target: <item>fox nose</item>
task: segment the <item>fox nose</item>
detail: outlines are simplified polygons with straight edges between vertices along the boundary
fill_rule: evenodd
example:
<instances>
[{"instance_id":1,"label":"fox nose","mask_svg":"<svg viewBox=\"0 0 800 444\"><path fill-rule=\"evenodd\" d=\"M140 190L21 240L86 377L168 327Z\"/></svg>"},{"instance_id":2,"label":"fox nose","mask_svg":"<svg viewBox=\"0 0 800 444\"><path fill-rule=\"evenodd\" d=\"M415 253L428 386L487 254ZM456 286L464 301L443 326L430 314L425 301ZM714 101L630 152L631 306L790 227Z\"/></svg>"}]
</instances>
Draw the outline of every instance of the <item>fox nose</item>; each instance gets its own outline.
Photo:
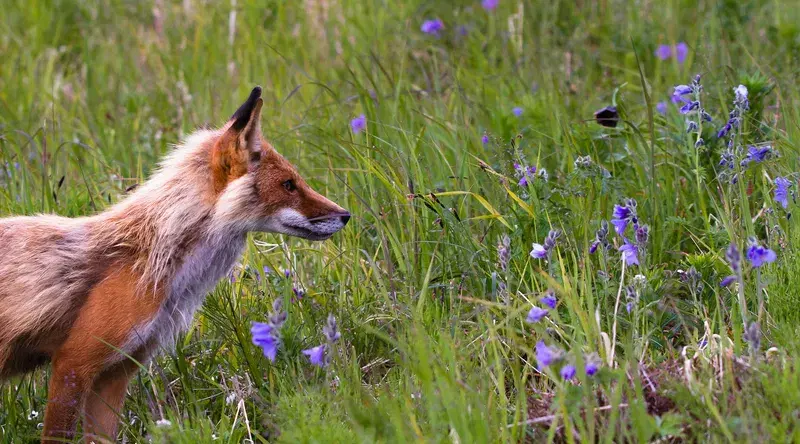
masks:
<instances>
[{"instance_id":1,"label":"fox nose","mask_svg":"<svg viewBox=\"0 0 800 444\"><path fill-rule=\"evenodd\" d=\"M349 212L347 213L345 213L339 217L343 225L346 225L350 219L351 216Z\"/></svg>"}]
</instances>

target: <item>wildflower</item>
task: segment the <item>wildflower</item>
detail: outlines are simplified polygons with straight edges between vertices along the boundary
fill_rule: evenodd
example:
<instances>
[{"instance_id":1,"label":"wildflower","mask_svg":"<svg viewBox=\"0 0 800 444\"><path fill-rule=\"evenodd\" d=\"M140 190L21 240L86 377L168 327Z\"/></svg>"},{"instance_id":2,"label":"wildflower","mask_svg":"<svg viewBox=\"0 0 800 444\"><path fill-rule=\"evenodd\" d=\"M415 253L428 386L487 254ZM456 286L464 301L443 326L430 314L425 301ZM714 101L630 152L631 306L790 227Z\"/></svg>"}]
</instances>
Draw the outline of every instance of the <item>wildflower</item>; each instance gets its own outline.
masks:
<instances>
[{"instance_id":1,"label":"wildflower","mask_svg":"<svg viewBox=\"0 0 800 444\"><path fill-rule=\"evenodd\" d=\"M737 272L740 270L740 263L741 259L740 254L735 244L731 243L726 251L726 259L731 267L732 271Z\"/></svg>"},{"instance_id":2,"label":"wildflower","mask_svg":"<svg viewBox=\"0 0 800 444\"><path fill-rule=\"evenodd\" d=\"M515 174L520 177L518 185L522 187L527 187L529 183L529 178L533 178L537 170L536 166L523 166L518 163L514 163Z\"/></svg>"},{"instance_id":3,"label":"wildflower","mask_svg":"<svg viewBox=\"0 0 800 444\"><path fill-rule=\"evenodd\" d=\"M661 101L656 104L656 111L664 116L667 112L667 102L665 101Z\"/></svg>"},{"instance_id":4,"label":"wildflower","mask_svg":"<svg viewBox=\"0 0 800 444\"><path fill-rule=\"evenodd\" d=\"M585 372L587 376L592 376L597 373L601 365L601 361L598 355L594 353L592 353L585 357Z\"/></svg>"},{"instance_id":5,"label":"wildflower","mask_svg":"<svg viewBox=\"0 0 800 444\"><path fill-rule=\"evenodd\" d=\"M723 127L719 131L717 134L717 138L722 138L729 134L731 130L738 127L740 123L742 115L749 109L748 92L747 88L743 85L740 85L734 89L734 93L735 97L733 102L734 108L729 115L729 119Z\"/></svg>"},{"instance_id":6,"label":"wildflower","mask_svg":"<svg viewBox=\"0 0 800 444\"><path fill-rule=\"evenodd\" d=\"M694 91L692 87L688 85L686 85L680 84L682 85L675 86L673 92L673 97L676 96L680 97L685 95L692 94Z\"/></svg>"},{"instance_id":7,"label":"wildflower","mask_svg":"<svg viewBox=\"0 0 800 444\"><path fill-rule=\"evenodd\" d=\"M525 320L529 323L537 323L543 319L548 313L548 311L544 309L540 308L534 305L530 310Z\"/></svg>"},{"instance_id":8,"label":"wildflower","mask_svg":"<svg viewBox=\"0 0 800 444\"><path fill-rule=\"evenodd\" d=\"M743 335L743 339L747 342L750 349L752 353L756 352L760 349L761 341L761 334L758 322L751 322L747 327Z\"/></svg>"},{"instance_id":9,"label":"wildflower","mask_svg":"<svg viewBox=\"0 0 800 444\"><path fill-rule=\"evenodd\" d=\"M291 276L291 272L290 269L284 269L283 272L285 278L289 278Z\"/></svg>"},{"instance_id":10,"label":"wildflower","mask_svg":"<svg viewBox=\"0 0 800 444\"><path fill-rule=\"evenodd\" d=\"M615 205L612 214L611 224L614 225L616 233L621 236L625 231L629 223L636 218L635 209L628 206Z\"/></svg>"},{"instance_id":11,"label":"wildflower","mask_svg":"<svg viewBox=\"0 0 800 444\"><path fill-rule=\"evenodd\" d=\"M336 320L333 314L329 314L326 325L323 328L323 332L326 338L330 344L334 344L340 339L341 335L338 329Z\"/></svg>"},{"instance_id":12,"label":"wildflower","mask_svg":"<svg viewBox=\"0 0 800 444\"><path fill-rule=\"evenodd\" d=\"M515 107L512 109L512 113L516 116L518 117L522 116L524 110L520 107Z\"/></svg>"},{"instance_id":13,"label":"wildflower","mask_svg":"<svg viewBox=\"0 0 800 444\"><path fill-rule=\"evenodd\" d=\"M682 114L687 114L691 113L699 108L700 102L698 101L689 101L689 102L682 106L678 111Z\"/></svg>"},{"instance_id":14,"label":"wildflower","mask_svg":"<svg viewBox=\"0 0 800 444\"><path fill-rule=\"evenodd\" d=\"M444 22L440 19L436 19L432 20L428 20L424 21L421 27L421 32L431 35L438 36L444 28Z\"/></svg>"},{"instance_id":15,"label":"wildflower","mask_svg":"<svg viewBox=\"0 0 800 444\"><path fill-rule=\"evenodd\" d=\"M251 332L252 340L254 345L261 347L265 356L273 362L275 361L278 348L280 344L280 340L279 331L282 327L288 316L286 312L282 310L282 300L276 299L273 305L273 310L270 314L268 323L252 322Z\"/></svg>"},{"instance_id":16,"label":"wildflower","mask_svg":"<svg viewBox=\"0 0 800 444\"><path fill-rule=\"evenodd\" d=\"M546 367L556 362L560 359L561 352L557 349L551 348L546 345L545 342L540 340L536 345L536 358L538 362L542 367Z\"/></svg>"},{"instance_id":17,"label":"wildflower","mask_svg":"<svg viewBox=\"0 0 800 444\"><path fill-rule=\"evenodd\" d=\"M635 235L637 244L641 246L647 243L649 235L649 227L646 225L642 225L637 227L635 231Z\"/></svg>"},{"instance_id":18,"label":"wildflower","mask_svg":"<svg viewBox=\"0 0 800 444\"><path fill-rule=\"evenodd\" d=\"M292 302L298 302L302 300L306 293L303 289L296 286L293 286L292 290L294 294L292 298Z\"/></svg>"},{"instance_id":19,"label":"wildflower","mask_svg":"<svg viewBox=\"0 0 800 444\"><path fill-rule=\"evenodd\" d=\"M533 243L532 245L532 249L530 253L531 257L538 259L544 259L548 256L548 252L546 248L542 245L537 243Z\"/></svg>"},{"instance_id":20,"label":"wildflower","mask_svg":"<svg viewBox=\"0 0 800 444\"><path fill-rule=\"evenodd\" d=\"M492 11L492 10L496 9L499 3L499 0L483 0L481 4L484 9L488 11Z\"/></svg>"},{"instance_id":21,"label":"wildflower","mask_svg":"<svg viewBox=\"0 0 800 444\"><path fill-rule=\"evenodd\" d=\"M766 263L773 263L777 258L776 253L772 250L759 244L756 240L751 240L750 246L747 248L746 256L748 260L754 268L760 267Z\"/></svg>"},{"instance_id":22,"label":"wildflower","mask_svg":"<svg viewBox=\"0 0 800 444\"><path fill-rule=\"evenodd\" d=\"M353 133L358 133L366 129L366 118L364 114L361 115L351 120L350 125Z\"/></svg>"},{"instance_id":23,"label":"wildflower","mask_svg":"<svg viewBox=\"0 0 800 444\"><path fill-rule=\"evenodd\" d=\"M638 254L638 246L629 242L626 238L623 245L617 249L622 253L622 259L627 266L639 265Z\"/></svg>"},{"instance_id":24,"label":"wildflower","mask_svg":"<svg viewBox=\"0 0 800 444\"><path fill-rule=\"evenodd\" d=\"M320 367L325 368L328 364L328 360L326 354L326 344L321 344L321 345L308 349L302 351L302 353L308 357L311 364Z\"/></svg>"},{"instance_id":25,"label":"wildflower","mask_svg":"<svg viewBox=\"0 0 800 444\"><path fill-rule=\"evenodd\" d=\"M688 120L687 123L686 133L690 133L694 132L698 130L698 123L692 120Z\"/></svg>"},{"instance_id":26,"label":"wildflower","mask_svg":"<svg viewBox=\"0 0 800 444\"><path fill-rule=\"evenodd\" d=\"M689 102L690 100L682 95L674 93L673 93L670 98L672 103L677 105L680 104Z\"/></svg>"},{"instance_id":27,"label":"wildflower","mask_svg":"<svg viewBox=\"0 0 800 444\"><path fill-rule=\"evenodd\" d=\"M576 369L573 365L569 364L563 366L560 372L561 377L566 380L570 380L574 378L576 374Z\"/></svg>"},{"instance_id":28,"label":"wildflower","mask_svg":"<svg viewBox=\"0 0 800 444\"><path fill-rule=\"evenodd\" d=\"M720 283L720 287L727 287L737 280L737 277L734 275L729 275L722 279Z\"/></svg>"},{"instance_id":29,"label":"wildflower","mask_svg":"<svg viewBox=\"0 0 800 444\"><path fill-rule=\"evenodd\" d=\"M498 267L503 272L507 271L508 264L510 259L510 237L504 233L497 245Z\"/></svg>"},{"instance_id":30,"label":"wildflower","mask_svg":"<svg viewBox=\"0 0 800 444\"><path fill-rule=\"evenodd\" d=\"M551 309L555 309L557 304L557 300L553 291L552 290L548 290L545 294L540 300L543 304L547 306Z\"/></svg>"},{"instance_id":31,"label":"wildflower","mask_svg":"<svg viewBox=\"0 0 800 444\"><path fill-rule=\"evenodd\" d=\"M733 126L732 121L729 120L719 131L717 134L717 138L722 138L726 136L731 130Z\"/></svg>"},{"instance_id":32,"label":"wildflower","mask_svg":"<svg viewBox=\"0 0 800 444\"><path fill-rule=\"evenodd\" d=\"M596 231L595 235L595 239L592 243L590 247L589 252L593 254L597 251L598 247L603 246L604 250L610 249L611 245L607 238L609 230L608 229L608 224L604 219L601 223L601 227Z\"/></svg>"},{"instance_id":33,"label":"wildflower","mask_svg":"<svg viewBox=\"0 0 800 444\"><path fill-rule=\"evenodd\" d=\"M679 42L674 49L674 53L676 61L680 64L683 64L688 55L689 50L688 45L684 42Z\"/></svg>"},{"instance_id":34,"label":"wildflower","mask_svg":"<svg viewBox=\"0 0 800 444\"><path fill-rule=\"evenodd\" d=\"M663 45L663 44L658 46L655 52L656 57L660 59L661 60L666 60L670 58L672 54L672 48L668 45Z\"/></svg>"},{"instance_id":35,"label":"wildflower","mask_svg":"<svg viewBox=\"0 0 800 444\"><path fill-rule=\"evenodd\" d=\"M575 168L578 169L587 169L591 167L592 165L592 161L591 157L589 155L585 156L578 156L573 163Z\"/></svg>"},{"instance_id":36,"label":"wildflower","mask_svg":"<svg viewBox=\"0 0 800 444\"><path fill-rule=\"evenodd\" d=\"M772 151L772 147L768 145L760 147L752 146L748 147L748 152L745 158L740 163L741 166L746 166L752 162L760 163L773 157L774 152Z\"/></svg>"},{"instance_id":37,"label":"wildflower","mask_svg":"<svg viewBox=\"0 0 800 444\"><path fill-rule=\"evenodd\" d=\"M489 143L490 140L488 135L486 134L484 134L481 138L481 143L485 145Z\"/></svg>"},{"instance_id":38,"label":"wildflower","mask_svg":"<svg viewBox=\"0 0 800 444\"><path fill-rule=\"evenodd\" d=\"M788 206L788 188L792 183L784 177L777 177L774 181L776 187L775 192L774 200L782 205L785 210Z\"/></svg>"},{"instance_id":39,"label":"wildflower","mask_svg":"<svg viewBox=\"0 0 800 444\"><path fill-rule=\"evenodd\" d=\"M595 112L594 116L597 123L603 126L612 128L616 127L619 121L619 115L616 106L607 106Z\"/></svg>"}]
</instances>

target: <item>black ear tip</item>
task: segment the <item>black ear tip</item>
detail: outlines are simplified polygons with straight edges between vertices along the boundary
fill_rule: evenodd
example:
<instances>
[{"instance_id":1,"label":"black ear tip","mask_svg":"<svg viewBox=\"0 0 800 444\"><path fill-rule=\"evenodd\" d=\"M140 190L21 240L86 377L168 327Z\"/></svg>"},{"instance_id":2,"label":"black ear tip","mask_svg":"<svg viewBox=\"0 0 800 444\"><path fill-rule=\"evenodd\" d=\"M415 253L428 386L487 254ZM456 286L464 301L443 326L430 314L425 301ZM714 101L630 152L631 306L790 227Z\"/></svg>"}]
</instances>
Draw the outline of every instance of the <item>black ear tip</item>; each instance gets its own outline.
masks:
<instances>
[{"instance_id":1,"label":"black ear tip","mask_svg":"<svg viewBox=\"0 0 800 444\"><path fill-rule=\"evenodd\" d=\"M231 120L235 120L234 127L240 130L244 128L249 120L253 109L256 103L260 98L262 93L262 88L259 86L255 86L251 92L248 98L231 117Z\"/></svg>"}]
</instances>

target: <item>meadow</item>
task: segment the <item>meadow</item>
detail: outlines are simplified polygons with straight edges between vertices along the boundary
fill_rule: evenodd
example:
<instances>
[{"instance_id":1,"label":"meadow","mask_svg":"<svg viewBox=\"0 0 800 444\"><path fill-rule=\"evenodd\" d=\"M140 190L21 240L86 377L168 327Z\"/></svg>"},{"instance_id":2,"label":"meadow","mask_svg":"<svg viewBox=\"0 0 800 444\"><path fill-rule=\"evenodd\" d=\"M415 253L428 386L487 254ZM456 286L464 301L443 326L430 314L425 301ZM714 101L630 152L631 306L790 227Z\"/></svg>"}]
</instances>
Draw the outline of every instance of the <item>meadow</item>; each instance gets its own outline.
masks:
<instances>
[{"instance_id":1,"label":"meadow","mask_svg":"<svg viewBox=\"0 0 800 444\"><path fill-rule=\"evenodd\" d=\"M797 190L800 130L800 10L793 0L392 1L305 0L301 2L229 0L45 1L4 0L0 17L0 216L51 212L73 217L103 211L148 177L161 157L196 128L222 125L255 85L264 87L263 131L315 189L352 212L350 224L330 240L318 243L270 234L251 234L243 261L215 289L175 348L145 366L133 380L121 419L121 442L452 442L800 442L800 268ZM0 384L0 443L38 442L46 402L47 368ZM252 322L267 322L278 299L286 313L274 362L251 339ZM327 342L323 329L332 314L341 337L328 343L327 366L315 365L303 351Z\"/></svg>"}]
</instances>

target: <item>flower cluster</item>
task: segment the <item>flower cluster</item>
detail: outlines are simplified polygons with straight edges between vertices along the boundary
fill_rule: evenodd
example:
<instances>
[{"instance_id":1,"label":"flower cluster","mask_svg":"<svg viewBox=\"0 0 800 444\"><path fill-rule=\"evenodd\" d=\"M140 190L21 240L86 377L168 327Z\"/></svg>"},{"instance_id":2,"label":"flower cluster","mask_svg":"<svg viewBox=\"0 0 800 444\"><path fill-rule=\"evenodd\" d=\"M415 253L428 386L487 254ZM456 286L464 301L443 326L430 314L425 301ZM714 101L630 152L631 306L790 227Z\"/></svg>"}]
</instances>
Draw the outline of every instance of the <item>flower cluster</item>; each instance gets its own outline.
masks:
<instances>
[{"instance_id":1,"label":"flower cluster","mask_svg":"<svg viewBox=\"0 0 800 444\"><path fill-rule=\"evenodd\" d=\"M273 311L271 312L267 323L253 322L251 329L252 340L253 344L262 348L265 357L274 362L276 358L278 348L280 344L280 331L288 316L286 312L282 310L282 300L277 298L273 304Z\"/></svg>"},{"instance_id":2,"label":"flower cluster","mask_svg":"<svg viewBox=\"0 0 800 444\"><path fill-rule=\"evenodd\" d=\"M623 237L623 244L618 249L622 254L622 258L626 266L639 265L639 254L646 244L649 237L649 227L646 225L641 225L636 212L637 202L633 199L627 199L624 205L615 205L611 222L614 226L617 234ZM632 242L624 235L630 223L633 227L634 241Z\"/></svg>"},{"instance_id":3,"label":"flower cluster","mask_svg":"<svg viewBox=\"0 0 800 444\"><path fill-rule=\"evenodd\" d=\"M702 122L711 122L712 118L701 105L701 93L703 89L700 75L696 75L689 85L679 85L674 87L673 96L673 103L684 103L679 112L687 116L686 125L686 133L696 133L695 145L696 149L706 144L702 138Z\"/></svg>"},{"instance_id":4,"label":"flower cluster","mask_svg":"<svg viewBox=\"0 0 800 444\"><path fill-rule=\"evenodd\" d=\"M558 229L554 229L549 232L544 241L544 244L533 243L531 253L530 251L530 256L536 259L549 259L551 252L555 248L557 239L562 235L562 231Z\"/></svg>"},{"instance_id":5,"label":"flower cluster","mask_svg":"<svg viewBox=\"0 0 800 444\"><path fill-rule=\"evenodd\" d=\"M793 191L789 192L789 188L793 183L787 179L783 177L776 177L774 180L775 187L774 196L774 200L779 203L784 209L788 208L789 200L789 194L791 193L794 200L795 197Z\"/></svg>"},{"instance_id":6,"label":"flower cluster","mask_svg":"<svg viewBox=\"0 0 800 444\"><path fill-rule=\"evenodd\" d=\"M519 177L518 185L521 187L527 187L529 183L533 180L537 171L536 166L524 166L518 163L514 163L515 176Z\"/></svg>"},{"instance_id":7,"label":"flower cluster","mask_svg":"<svg viewBox=\"0 0 800 444\"><path fill-rule=\"evenodd\" d=\"M687 58L689 50L688 45L684 42L680 42L673 46L663 44L658 46L655 52L656 57L662 60L666 60L674 56L676 60L679 64L683 64Z\"/></svg>"},{"instance_id":8,"label":"flower cluster","mask_svg":"<svg viewBox=\"0 0 800 444\"><path fill-rule=\"evenodd\" d=\"M602 220L600 228L595 232L595 239L590 246L589 252L593 254L601 247L603 252L607 251L611 248L611 244L608 239L609 229L608 221Z\"/></svg>"},{"instance_id":9,"label":"flower cluster","mask_svg":"<svg viewBox=\"0 0 800 444\"><path fill-rule=\"evenodd\" d=\"M304 355L308 356L309 362L313 365L324 368L330 363L330 356L328 351L341 337L335 317L331 313L327 319L326 325L323 328L323 333L326 339L326 342L318 346L301 351Z\"/></svg>"},{"instance_id":10,"label":"flower cluster","mask_svg":"<svg viewBox=\"0 0 800 444\"><path fill-rule=\"evenodd\" d=\"M557 301L555 294L552 290L548 289L540 299L540 301L546 308L542 308L534 305L530 310L526 318L527 323L536 323L542 320L549 312L551 310L556 309Z\"/></svg>"},{"instance_id":11,"label":"flower cluster","mask_svg":"<svg viewBox=\"0 0 800 444\"><path fill-rule=\"evenodd\" d=\"M576 375L577 371L574 364L567 353L563 350L554 346L549 346L541 340L535 345L536 357L540 370L564 362L559 371L560 376L566 380L572 380ZM600 358L593 353L588 355L584 356L585 372L587 376L592 376L596 374L600 367L601 363Z\"/></svg>"},{"instance_id":12,"label":"flower cluster","mask_svg":"<svg viewBox=\"0 0 800 444\"><path fill-rule=\"evenodd\" d=\"M723 138L730 133L731 130L740 126L743 115L749 109L748 90L744 85L740 85L734 89L734 93L735 97L733 102L734 108L729 114L729 119L723 127L719 131L717 135L718 138Z\"/></svg>"}]
</instances>

